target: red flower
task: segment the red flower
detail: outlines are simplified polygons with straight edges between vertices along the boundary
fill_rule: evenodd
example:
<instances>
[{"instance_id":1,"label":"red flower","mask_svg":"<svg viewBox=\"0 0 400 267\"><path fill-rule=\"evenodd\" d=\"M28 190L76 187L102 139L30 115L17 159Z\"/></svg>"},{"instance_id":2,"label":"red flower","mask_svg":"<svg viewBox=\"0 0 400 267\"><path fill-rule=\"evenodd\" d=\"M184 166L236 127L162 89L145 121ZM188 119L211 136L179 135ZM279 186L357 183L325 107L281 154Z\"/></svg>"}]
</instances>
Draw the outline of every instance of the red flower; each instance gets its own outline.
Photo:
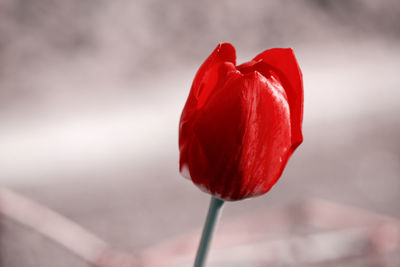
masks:
<instances>
[{"instance_id":1,"label":"red flower","mask_svg":"<svg viewBox=\"0 0 400 267\"><path fill-rule=\"evenodd\" d=\"M236 66L235 48L229 43L218 44L218 46L202 65L195 76L190 93L181 116L179 129L180 171L185 177L189 178L201 189L221 199L228 200L238 200L263 194L270 190L280 177L289 158L302 141L303 92L302 75L292 50L279 48L267 50L255 57L252 61Z\"/></svg>"}]
</instances>

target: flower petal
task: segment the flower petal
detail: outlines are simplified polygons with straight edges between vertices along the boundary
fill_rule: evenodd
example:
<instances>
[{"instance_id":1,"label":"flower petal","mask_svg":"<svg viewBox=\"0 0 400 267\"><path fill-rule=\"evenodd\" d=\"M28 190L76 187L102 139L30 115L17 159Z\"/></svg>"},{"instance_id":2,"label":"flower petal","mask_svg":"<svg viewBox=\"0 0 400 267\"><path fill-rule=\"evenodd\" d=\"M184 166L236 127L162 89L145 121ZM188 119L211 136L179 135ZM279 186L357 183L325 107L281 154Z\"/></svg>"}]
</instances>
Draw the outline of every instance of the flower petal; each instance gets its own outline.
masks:
<instances>
[{"instance_id":1,"label":"flower petal","mask_svg":"<svg viewBox=\"0 0 400 267\"><path fill-rule=\"evenodd\" d=\"M286 92L290 109L292 133L292 142L291 153L302 143L303 139L301 127L303 118L303 87L302 74L292 49L288 48L275 48L273 49L269 49L258 55L252 60L257 61L262 61L269 65L278 76L282 83L283 87Z\"/></svg>"},{"instance_id":2,"label":"flower petal","mask_svg":"<svg viewBox=\"0 0 400 267\"><path fill-rule=\"evenodd\" d=\"M245 131L242 141L242 151L240 163L243 172L242 189L238 197L251 197L263 194L270 190L280 177L290 155L291 138L290 113L285 92L277 79L272 75L267 78L257 71L244 76L243 106L245 109L243 114L246 118Z\"/></svg>"},{"instance_id":3,"label":"flower petal","mask_svg":"<svg viewBox=\"0 0 400 267\"><path fill-rule=\"evenodd\" d=\"M192 180L197 186L207 188L212 194L222 198L224 193L230 186L231 182L235 180L238 172L237 167L238 158L240 154L241 144L244 127L241 121L242 108L241 103L241 95L242 85L241 81L242 75L236 74L229 80L211 96L200 112L196 113L196 116L191 118L191 125L187 132L192 134L192 141L190 147L187 147L187 152L188 164Z\"/></svg>"},{"instance_id":4,"label":"flower petal","mask_svg":"<svg viewBox=\"0 0 400 267\"><path fill-rule=\"evenodd\" d=\"M209 75L215 73L214 67L221 64L226 63L231 63L234 67L236 63L236 55L235 48L231 44L227 43L220 43L214 50L211 54L200 67L194 78L193 82L187 103L189 102L189 105L195 105L201 96L202 91L206 91L215 84L211 84L217 80L218 80L218 77L213 77L211 82L209 78L213 75Z\"/></svg>"},{"instance_id":5,"label":"flower petal","mask_svg":"<svg viewBox=\"0 0 400 267\"><path fill-rule=\"evenodd\" d=\"M193 121L198 111L207 101L209 95L213 92L214 88L220 88L228 79L228 73L235 70L235 64L236 56L234 47L231 44L223 43L218 45L208 58L207 58L198 71L194 79L190 93L180 118L180 125L179 144L181 156L180 165L180 171L184 170L186 167L185 163L183 159L187 159L187 155L188 151L192 145L193 133L192 134Z\"/></svg>"}]
</instances>

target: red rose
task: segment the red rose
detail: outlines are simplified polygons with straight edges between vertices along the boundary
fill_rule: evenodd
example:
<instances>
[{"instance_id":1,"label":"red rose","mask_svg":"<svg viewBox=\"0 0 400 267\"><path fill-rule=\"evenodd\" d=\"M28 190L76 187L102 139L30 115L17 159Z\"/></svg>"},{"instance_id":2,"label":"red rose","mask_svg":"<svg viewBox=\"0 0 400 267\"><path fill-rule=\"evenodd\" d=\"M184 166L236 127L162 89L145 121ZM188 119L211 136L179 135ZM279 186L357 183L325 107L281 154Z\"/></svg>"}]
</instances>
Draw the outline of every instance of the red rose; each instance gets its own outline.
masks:
<instances>
[{"instance_id":1,"label":"red rose","mask_svg":"<svg viewBox=\"0 0 400 267\"><path fill-rule=\"evenodd\" d=\"M189 178L201 189L223 200L238 200L263 194L270 190L280 177L289 158L302 141L303 92L302 75L292 50L288 49L276 48L264 51L249 62L236 66L236 56L234 47L228 43L221 43L202 65L195 76L190 93L181 116L179 129L180 171L185 177Z\"/></svg>"}]
</instances>

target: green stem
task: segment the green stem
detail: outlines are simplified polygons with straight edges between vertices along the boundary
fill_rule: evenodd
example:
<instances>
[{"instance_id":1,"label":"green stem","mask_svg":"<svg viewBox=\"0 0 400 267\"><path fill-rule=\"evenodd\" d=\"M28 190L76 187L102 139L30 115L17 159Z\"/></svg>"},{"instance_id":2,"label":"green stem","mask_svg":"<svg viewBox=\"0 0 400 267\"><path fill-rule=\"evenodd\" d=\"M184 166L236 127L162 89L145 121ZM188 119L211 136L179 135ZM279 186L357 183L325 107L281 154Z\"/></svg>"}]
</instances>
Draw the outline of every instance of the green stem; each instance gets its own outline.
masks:
<instances>
[{"instance_id":1,"label":"green stem","mask_svg":"<svg viewBox=\"0 0 400 267\"><path fill-rule=\"evenodd\" d=\"M207 216L203 230L202 235L195 260L194 267L203 267L206 260L208 250L212 236L215 226L217 217L220 210L224 202L223 200L218 199L212 196Z\"/></svg>"}]
</instances>

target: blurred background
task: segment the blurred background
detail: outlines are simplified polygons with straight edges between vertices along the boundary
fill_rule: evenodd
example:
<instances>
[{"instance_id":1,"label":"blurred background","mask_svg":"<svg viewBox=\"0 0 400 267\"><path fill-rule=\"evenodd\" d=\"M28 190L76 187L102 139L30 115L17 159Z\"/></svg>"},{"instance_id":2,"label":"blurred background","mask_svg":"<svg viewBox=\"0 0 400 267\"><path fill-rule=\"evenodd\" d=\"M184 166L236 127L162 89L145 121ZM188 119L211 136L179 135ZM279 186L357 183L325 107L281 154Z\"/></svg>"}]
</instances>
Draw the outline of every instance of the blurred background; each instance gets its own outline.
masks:
<instances>
[{"instance_id":1,"label":"blurred background","mask_svg":"<svg viewBox=\"0 0 400 267\"><path fill-rule=\"evenodd\" d=\"M274 47L293 47L303 73L305 93L304 142L292 157L280 181L267 195L258 198L225 204L220 226L251 213L263 213L267 220L275 220L267 215L269 208L283 208L310 199L320 199L395 218L400 218L400 48L400 2L395 0L376 1L372 0L230 1L138 0L134 1L68 0L0 0L0 184L14 190L76 222L118 249L135 253L202 228L210 198L178 174L178 121L196 70L219 42L230 42L235 45L239 63L249 60L262 51ZM0 221L0 266L88 266L84 262L36 233L4 217ZM385 265L352 264L348 266L400 266L398 257ZM287 263L273 266L293 266Z\"/></svg>"}]
</instances>

